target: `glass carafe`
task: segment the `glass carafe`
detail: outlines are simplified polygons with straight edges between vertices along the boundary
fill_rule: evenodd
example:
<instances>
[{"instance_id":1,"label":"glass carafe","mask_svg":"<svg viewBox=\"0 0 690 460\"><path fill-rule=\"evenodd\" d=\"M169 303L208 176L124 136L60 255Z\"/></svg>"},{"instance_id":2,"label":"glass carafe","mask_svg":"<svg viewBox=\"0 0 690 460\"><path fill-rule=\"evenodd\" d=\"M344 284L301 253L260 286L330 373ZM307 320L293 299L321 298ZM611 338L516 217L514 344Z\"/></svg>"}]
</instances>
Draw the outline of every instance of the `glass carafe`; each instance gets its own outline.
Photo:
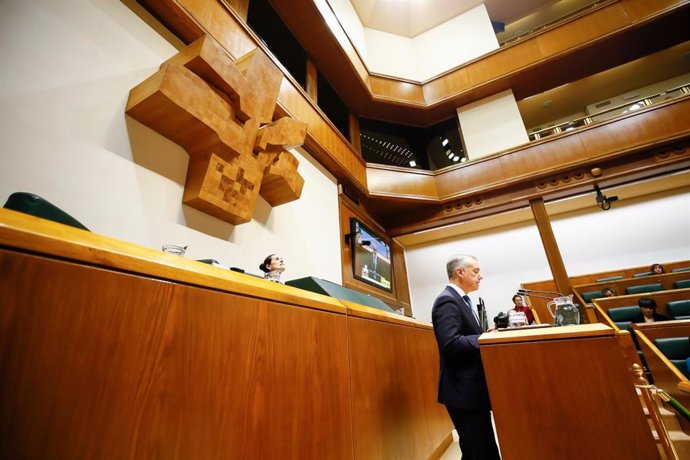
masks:
<instances>
[{"instance_id":1,"label":"glass carafe","mask_svg":"<svg viewBox=\"0 0 690 460\"><path fill-rule=\"evenodd\" d=\"M575 325L580 324L580 313L578 308L573 304L572 300L573 296L569 294L568 296L558 297L551 301L547 305L547 309L554 319L554 326L560 326Z\"/></svg>"}]
</instances>

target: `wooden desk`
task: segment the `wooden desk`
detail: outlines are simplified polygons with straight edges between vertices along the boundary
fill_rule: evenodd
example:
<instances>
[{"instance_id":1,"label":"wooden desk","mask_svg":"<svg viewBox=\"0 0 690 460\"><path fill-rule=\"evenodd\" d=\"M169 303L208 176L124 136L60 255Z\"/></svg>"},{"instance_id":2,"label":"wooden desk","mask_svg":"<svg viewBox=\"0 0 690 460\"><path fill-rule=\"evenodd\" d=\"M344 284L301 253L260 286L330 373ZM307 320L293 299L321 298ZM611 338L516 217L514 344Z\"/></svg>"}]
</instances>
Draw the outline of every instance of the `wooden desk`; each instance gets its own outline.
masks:
<instances>
[{"instance_id":1,"label":"wooden desk","mask_svg":"<svg viewBox=\"0 0 690 460\"><path fill-rule=\"evenodd\" d=\"M453 424L436 398L438 355L431 325L270 282L2 209L0 211L0 458L103 459L368 459L379 458L428 459L447 447Z\"/></svg>"},{"instance_id":2,"label":"wooden desk","mask_svg":"<svg viewBox=\"0 0 690 460\"><path fill-rule=\"evenodd\" d=\"M604 458L609 459L659 459L659 454L628 371L612 329L599 323L565 327L485 333L479 340L503 460Z\"/></svg>"}]
</instances>

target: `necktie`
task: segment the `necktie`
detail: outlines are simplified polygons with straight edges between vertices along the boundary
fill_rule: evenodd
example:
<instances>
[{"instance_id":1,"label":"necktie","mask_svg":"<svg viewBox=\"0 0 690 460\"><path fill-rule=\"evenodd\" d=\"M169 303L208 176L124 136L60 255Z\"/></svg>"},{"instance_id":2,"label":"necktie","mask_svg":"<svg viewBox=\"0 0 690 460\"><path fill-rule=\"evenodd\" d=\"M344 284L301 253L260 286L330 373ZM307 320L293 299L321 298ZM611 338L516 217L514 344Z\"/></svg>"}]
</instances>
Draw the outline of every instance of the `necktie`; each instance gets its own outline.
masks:
<instances>
[{"instance_id":1,"label":"necktie","mask_svg":"<svg viewBox=\"0 0 690 460\"><path fill-rule=\"evenodd\" d=\"M476 311L469 296L465 295L464 294L463 299L465 301L473 315L473 316L480 326L480 322Z\"/></svg>"}]
</instances>

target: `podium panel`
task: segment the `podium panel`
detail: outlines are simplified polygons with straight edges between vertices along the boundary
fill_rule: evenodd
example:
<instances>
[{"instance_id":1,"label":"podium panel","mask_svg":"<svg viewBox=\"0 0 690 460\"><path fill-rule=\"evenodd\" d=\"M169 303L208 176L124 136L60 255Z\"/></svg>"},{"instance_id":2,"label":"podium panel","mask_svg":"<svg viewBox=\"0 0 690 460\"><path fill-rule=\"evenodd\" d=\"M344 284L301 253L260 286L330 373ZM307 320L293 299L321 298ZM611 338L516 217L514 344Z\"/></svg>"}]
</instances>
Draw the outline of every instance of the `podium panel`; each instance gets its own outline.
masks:
<instances>
[{"instance_id":1,"label":"podium panel","mask_svg":"<svg viewBox=\"0 0 690 460\"><path fill-rule=\"evenodd\" d=\"M486 333L479 340L503 460L586 458L617 459L656 459L660 457L621 351L611 328L601 324L592 324L543 329Z\"/></svg>"}]
</instances>

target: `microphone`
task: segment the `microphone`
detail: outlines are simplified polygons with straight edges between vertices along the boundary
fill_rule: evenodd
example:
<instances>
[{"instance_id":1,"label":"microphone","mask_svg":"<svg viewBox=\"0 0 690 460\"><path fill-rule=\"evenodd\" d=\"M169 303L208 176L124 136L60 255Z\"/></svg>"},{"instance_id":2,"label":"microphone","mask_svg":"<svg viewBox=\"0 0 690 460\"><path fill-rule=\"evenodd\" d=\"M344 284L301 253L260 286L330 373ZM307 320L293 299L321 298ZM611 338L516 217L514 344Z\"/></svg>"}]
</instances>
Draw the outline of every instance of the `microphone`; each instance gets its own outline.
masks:
<instances>
[{"instance_id":1,"label":"microphone","mask_svg":"<svg viewBox=\"0 0 690 460\"><path fill-rule=\"evenodd\" d=\"M559 297L564 297L564 294L560 292L554 291L533 290L521 289L518 289L517 294L520 295L525 295L529 296L532 294L548 294L555 295Z\"/></svg>"},{"instance_id":2,"label":"microphone","mask_svg":"<svg viewBox=\"0 0 690 460\"><path fill-rule=\"evenodd\" d=\"M488 328L488 321L485 304L482 298L480 296L478 299L478 303L477 308L480 321L480 325L485 332Z\"/></svg>"}]
</instances>

